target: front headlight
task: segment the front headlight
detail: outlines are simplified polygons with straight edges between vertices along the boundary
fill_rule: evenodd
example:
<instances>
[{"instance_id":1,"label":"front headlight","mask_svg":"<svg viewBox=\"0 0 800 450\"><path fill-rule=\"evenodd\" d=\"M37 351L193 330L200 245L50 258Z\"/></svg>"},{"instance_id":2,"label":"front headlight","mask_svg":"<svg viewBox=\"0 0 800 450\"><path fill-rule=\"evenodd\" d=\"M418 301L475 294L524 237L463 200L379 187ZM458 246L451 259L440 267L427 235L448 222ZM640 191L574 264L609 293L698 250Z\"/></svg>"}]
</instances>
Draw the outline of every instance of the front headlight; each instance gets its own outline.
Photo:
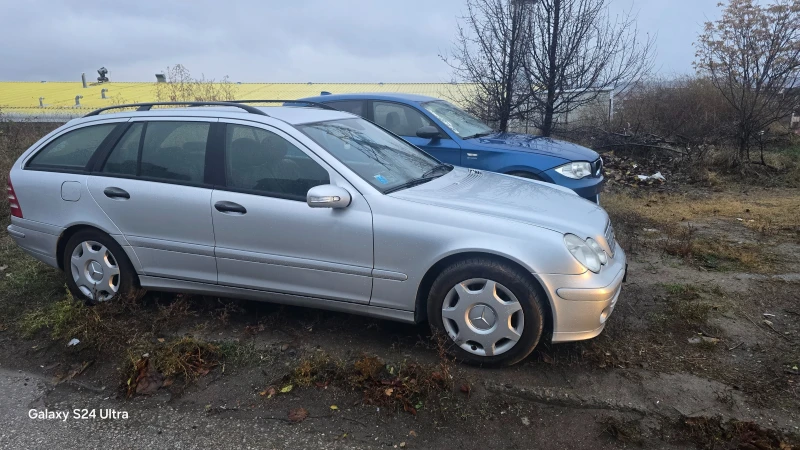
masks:
<instances>
[{"instance_id":1,"label":"front headlight","mask_svg":"<svg viewBox=\"0 0 800 450\"><path fill-rule=\"evenodd\" d=\"M608 260L607 256L605 252L599 244L592 238L588 238L586 241L586 244L595 251L602 265L606 264Z\"/></svg>"},{"instance_id":2,"label":"front headlight","mask_svg":"<svg viewBox=\"0 0 800 450\"><path fill-rule=\"evenodd\" d=\"M557 167L555 171L569 178L576 179L580 179L591 175L591 164L588 162L581 161L577 162L573 162Z\"/></svg>"},{"instance_id":3,"label":"front headlight","mask_svg":"<svg viewBox=\"0 0 800 450\"><path fill-rule=\"evenodd\" d=\"M564 239L565 244L570 252L576 259L581 264L589 270L597 274L604 263L604 259L607 261L605 253L597 245L599 252L592 247L587 241L591 241L596 245L595 241L590 239L586 241L573 234L565 234ZM604 255L602 260L600 254Z\"/></svg>"}]
</instances>

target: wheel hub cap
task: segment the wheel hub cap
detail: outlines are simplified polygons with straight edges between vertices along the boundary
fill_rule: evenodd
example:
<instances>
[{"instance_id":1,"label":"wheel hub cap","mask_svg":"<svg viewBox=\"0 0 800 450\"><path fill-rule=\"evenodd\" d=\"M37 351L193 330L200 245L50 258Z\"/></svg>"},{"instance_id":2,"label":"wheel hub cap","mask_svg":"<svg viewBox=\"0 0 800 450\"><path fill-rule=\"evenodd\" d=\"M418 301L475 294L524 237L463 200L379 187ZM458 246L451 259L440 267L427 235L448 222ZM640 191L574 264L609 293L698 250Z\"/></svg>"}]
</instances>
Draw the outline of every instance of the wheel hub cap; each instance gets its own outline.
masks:
<instances>
[{"instance_id":1,"label":"wheel hub cap","mask_svg":"<svg viewBox=\"0 0 800 450\"><path fill-rule=\"evenodd\" d=\"M90 299L98 301L107 301L114 297L120 289L120 269L114 256L108 248L95 241L86 241L75 247L71 257L71 274L79 290Z\"/></svg>"},{"instance_id":2,"label":"wheel hub cap","mask_svg":"<svg viewBox=\"0 0 800 450\"><path fill-rule=\"evenodd\" d=\"M442 319L445 330L451 339L464 350L478 356L491 356L505 353L515 346L521 337L524 326L524 314L520 302L510 290L501 284L489 279L476 278L463 281L452 288L445 297L442 308Z\"/></svg>"},{"instance_id":3,"label":"wheel hub cap","mask_svg":"<svg viewBox=\"0 0 800 450\"><path fill-rule=\"evenodd\" d=\"M494 326L496 319L496 313L487 305L480 304L473 307L468 314L469 321L472 326L480 330L487 330Z\"/></svg>"},{"instance_id":4,"label":"wheel hub cap","mask_svg":"<svg viewBox=\"0 0 800 450\"><path fill-rule=\"evenodd\" d=\"M92 260L89 264L89 277L94 280L98 281L102 280L103 270L101 264L97 261Z\"/></svg>"}]
</instances>

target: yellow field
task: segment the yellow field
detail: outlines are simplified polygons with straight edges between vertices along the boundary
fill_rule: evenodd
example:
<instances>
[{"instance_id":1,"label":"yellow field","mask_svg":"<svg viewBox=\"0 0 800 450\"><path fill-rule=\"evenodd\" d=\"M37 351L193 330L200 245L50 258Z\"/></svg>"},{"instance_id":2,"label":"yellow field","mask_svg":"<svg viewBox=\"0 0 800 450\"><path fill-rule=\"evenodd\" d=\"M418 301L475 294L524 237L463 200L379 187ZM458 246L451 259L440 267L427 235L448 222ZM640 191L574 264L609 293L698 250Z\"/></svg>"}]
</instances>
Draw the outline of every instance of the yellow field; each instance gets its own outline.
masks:
<instances>
[{"instance_id":1,"label":"yellow field","mask_svg":"<svg viewBox=\"0 0 800 450\"><path fill-rule=\"evenodd\" d=\"M81 82L0 82L0 111L8 113L39 114L55 114L73 112L77 115L82 113L113 104L156 101L156 82L112 82L103 84L92 83L87 88L83 88ZM459 91L466 86L448 83L245 83L232 85L236 99L294 99L317 95L322 91L334 93L373 92L398 92L425 95L456 101L460 98ZM80 107L75 107L75 98L78 94L84 97L80 99ZM39 107L39 97L44 97L45 108ZM101 89L107 89L106 99L101 99Z\"/></svg>"}]
</instances>

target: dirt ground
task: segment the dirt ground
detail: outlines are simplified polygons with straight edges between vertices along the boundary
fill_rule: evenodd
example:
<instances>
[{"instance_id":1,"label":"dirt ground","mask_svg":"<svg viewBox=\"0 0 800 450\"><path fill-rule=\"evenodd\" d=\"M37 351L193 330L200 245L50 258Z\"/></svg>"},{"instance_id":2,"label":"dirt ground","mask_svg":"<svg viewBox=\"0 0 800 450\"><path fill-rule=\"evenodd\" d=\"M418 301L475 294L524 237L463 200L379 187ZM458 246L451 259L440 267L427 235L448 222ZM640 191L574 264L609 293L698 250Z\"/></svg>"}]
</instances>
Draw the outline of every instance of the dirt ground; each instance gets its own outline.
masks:
<instances>
[{"instance_id":1,"label":"dirt ground","mask_svg":"<svg viewBox=\"0 0 800 450\"><path fill-rule=\"evenodd\" d=\"M524 362L508 369L484 369L454 364L425 325L413 326L349 315L244 301L151 293L141 300L87 308L66 296L62 274L22 255L6 235L0 238L0 387L6 400L0 403L0 448L116 446L126 448L164 447L335 448L736 448L797 449L800 421L800 190L782 188L670 186L612 186L601 200L612 216L620 243L631 255L628 281L604 334L587 342L541 346ZM128 419L47 421L27 418L30 409L46 410L107 409L127 412Z\"/></svg>"}]
</instances>

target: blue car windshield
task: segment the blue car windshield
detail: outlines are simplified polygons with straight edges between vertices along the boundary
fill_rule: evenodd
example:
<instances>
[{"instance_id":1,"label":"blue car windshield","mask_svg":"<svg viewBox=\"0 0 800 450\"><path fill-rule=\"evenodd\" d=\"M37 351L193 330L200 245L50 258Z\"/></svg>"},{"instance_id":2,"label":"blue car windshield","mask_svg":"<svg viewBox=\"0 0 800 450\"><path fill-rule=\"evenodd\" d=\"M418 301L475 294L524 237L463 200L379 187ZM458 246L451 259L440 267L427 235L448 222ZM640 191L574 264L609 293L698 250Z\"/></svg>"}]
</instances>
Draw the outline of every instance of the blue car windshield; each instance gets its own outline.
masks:
<instances>
[{"instance_id":1,"label":"blue car windshield","mask_svg":"<svg viewBox=\"0 0 800 450\"><path fill-rule=\"evenodd\" d=\"M297 126L299 130L308 136L332 155L381 192L390 192L415 181L426 181L438 167L443 166L440 162L401 139L395 137L366 120L354 118L313 123Z\"/></svg>"},{"instance_id":2,"label":"blue car windshield","mask_svg":"<svg viewBox=\"0 0 800 450\"><path fill-rule=\"evenodd\" d=\"M492 134L493 130L478 119L467 112L455 106L448 102L440 100L422 103L422 107L432 114L451 130L463 139L467 139L484 135Z\"/></svg>"}]
</instances>

